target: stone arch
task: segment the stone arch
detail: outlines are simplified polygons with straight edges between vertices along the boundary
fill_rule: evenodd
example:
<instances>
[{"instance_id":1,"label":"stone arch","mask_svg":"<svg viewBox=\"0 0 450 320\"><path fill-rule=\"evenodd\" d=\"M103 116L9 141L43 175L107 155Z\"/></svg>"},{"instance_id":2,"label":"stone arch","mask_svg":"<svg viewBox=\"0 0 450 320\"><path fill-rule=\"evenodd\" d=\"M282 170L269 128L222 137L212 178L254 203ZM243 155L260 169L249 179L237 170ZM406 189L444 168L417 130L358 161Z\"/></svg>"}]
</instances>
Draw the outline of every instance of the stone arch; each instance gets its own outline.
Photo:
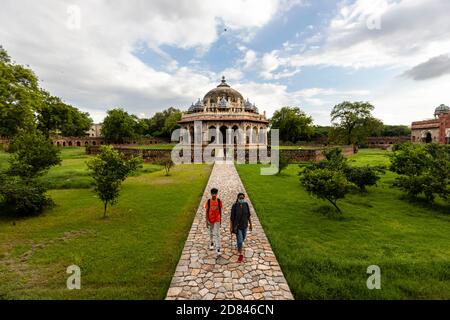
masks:
<instances>
[{"instance_id":1,"label":"stone arch","mask_svg":"<svg viewBox=\"0 0 450 320\"><path fill-rule=\"evenodd\" d=\"M261 126L259 129L259 139L258 141L262 144L267 144L267 131L266 133L267 129L265 127Z\"/></svg>"},{"instance_id":2,"label":"stone arch","mask_svg":"<svg viewBox=\"0 0 450 320\"><path fill-rule=\"evenodd\" d=\"M89 145L89 142L87 141L85 141L85 146Z\"/></svg>"},{"instance_id":3,"label":"stone arch","mask_svg":"<svg viewBox=\"0 0 450 320\"><path fill-rule=\"evenodd\" d=\"M81 142L79 141L77 141L76 144L77 147L80 147L81 146Z\"/></svg>"},{"instance_id":4,"label":"stone arch","mask_svg":"<svg viewBox=\"0 0 450 320\"><path fill-rule=\"evenodd\" d=\"M60 142L58 140L56 143L58 147L60 146Z\"/></svg>"},{"instance_id":5,"label":"stone arch","mask_svg":"<svg viewBox=\"0 0 450 320\"><path fill-rule=\"evenodd\" d=\"M259 140L258 139L258 130L257 126L254 126L253 128L252 137L252 141L255 145L256 142L257 144Z\"/></svg>"},{"instance_id":6,"label":"stone arch","mask_svg":"<svg viewBox=\"0 0 450 320\"><path fill-rule=\"evenodd\" d=\"M219 131L221 135L220 137L222 139L218 141L220 142L218 143L222 144L226 144L227 140L227 133L228 127L226 125L222 125L221 127L220 125Z\"/></svg>"},{"instance_id":7,"label":"stone arch","mask_svg":"<svg viewBox=\"0 0 450 320\"><path fill-rule=\"evenodd\" d=\"M240 136L239 127L238 125L234 125L232 128L233 131L232 136L233 145L237 145L240 144L240 141L239 141L241 137Z\"/></svg>"},{"instance_id":8,"label":"stone arch","mask_svg":"<svg viewBox=\"0 0 450 320\"><path fill-rule=\"evenodd\" d=\"M246 140L246 144L250 144L251 140L251 127L248 125L245 129Z\"/></svg>"},{"instance_id":9,"label":"stone arch","mask_svg":"<svg viewBox=\"0 0 450 320\"><path fill-rule=\"evenodd\" d=\"M68 143L68 147L69 145L70 147L74 145L73 144L72 141L69 141Z\"/></svg>"},{"instance_id":10,"label":"stone arch","mask_svg":"<svg viewBox=\"0 0 450 320\"><path fill-rule=\"evenodd\" d=\"M194 142L194 128L195 127L191 126L189 128L189 144L193 144Z\"/></svg>"},{"instance_id":11,"label":"stone arch","mask_svg":"<svg viewBox=\"0 0 450 320\"><path fill-rule=\"evenodd\" d=\"M62 144L63 146L64 148L66 146L66 142L64 140Z\"/></svg>"},{"instance_id":12,"label":"stone arch","mask_svg":"<svg viewBox=\"0 0 450 320\"><path fill-rule=\"evenodd\" d=\"M92 141L92 145L95 146L96 145L96 141Z\"/></svg>"},{"instance_id":13,"label":"stone arch","mask_svg":"<svg viewBox=\"0 0 450 320\"><path fill-rule=\"evenodd\" d=\"M211 143L215 142L217 137L217 133L216 130L217 130L216 126L213 125L208 127L208 142Z\"/></svg>"}]
</instances>

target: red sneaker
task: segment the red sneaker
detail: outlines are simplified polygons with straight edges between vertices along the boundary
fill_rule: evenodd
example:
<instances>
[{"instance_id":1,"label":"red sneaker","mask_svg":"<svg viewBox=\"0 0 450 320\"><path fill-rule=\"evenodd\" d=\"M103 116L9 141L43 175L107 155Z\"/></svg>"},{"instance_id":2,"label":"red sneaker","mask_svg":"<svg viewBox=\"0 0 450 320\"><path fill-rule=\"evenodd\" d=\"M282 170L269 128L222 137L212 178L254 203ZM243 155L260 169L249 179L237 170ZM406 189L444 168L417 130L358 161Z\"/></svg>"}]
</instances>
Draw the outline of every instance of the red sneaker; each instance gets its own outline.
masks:
<instances>
[{"instance_id":1,"label":"red sneaker","mask_svg":"<svg viewBox=\"0 0 450 320\"><path fill-rule=\"evenodd\" d=\"M242 254L240 256L239 254L238 262L241 263L243 262L243 258L244 258Z\"/></svg>"}]
</instances>

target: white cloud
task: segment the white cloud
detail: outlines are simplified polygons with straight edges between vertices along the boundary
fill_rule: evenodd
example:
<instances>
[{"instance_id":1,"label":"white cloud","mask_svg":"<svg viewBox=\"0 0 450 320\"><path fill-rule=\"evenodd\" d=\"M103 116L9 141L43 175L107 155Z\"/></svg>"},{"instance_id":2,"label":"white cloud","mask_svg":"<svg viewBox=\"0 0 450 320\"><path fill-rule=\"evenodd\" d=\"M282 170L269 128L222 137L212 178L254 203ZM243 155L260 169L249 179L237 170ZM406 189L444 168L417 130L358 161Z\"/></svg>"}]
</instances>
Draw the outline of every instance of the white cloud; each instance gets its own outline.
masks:
<instances>
[{"instance_id":1,"label":"white cloud","mask_svg":"<svg viewBox=\"0 0 450 320\"><path fill-rule=\"evenodd\" d=\"M381 66L411 67L436 56L450 52L450 20L447 15L450 10L450 2L446 0L358 0L350 4L343 2L340 6L339 14L331 20L323 35L318 33L309 38L308 42L317 42L323 37L323 43L318 50L307 51L301 54L290 55L289 63L295 66L320 65L361 68Z\"/></svg>"},{"instance_id":2,"label":"white cloud","mask_svg":"<svg viewBox=\"0 0 450 320\"><path fill-rule=\"evenodd\" d=\"M209 48L218 38L217 28L223 24L237 32L244 34L267 24L286 2L282 0L236 0L232 2L219 1L185 0L176 1L156 0L149 1L137 0L131 3L125 0L59 1L5 0L0 13L0 42L17 62L30 65L43 81L42 86L71 103L92 113L97 122L107 108L121 106L132 112L149 114L169 106L183 106L196 97L201 96L216 83L210 72L179 66L178 62L158 49L163 45L196 49L200 54ZM165 66L146 64L133 54L144 46L156 52L167 61ZM68 11L68 6L78 6L81 17L73 19L74 10ZM70 19L81 22L78 27L67 28ZM231 77L240 78L236 71Z\"/></svg>"},{"instance_id":3,"label":"white cloud","mask_svg":"<svg viewBox=\"0 0 450 320\"><path fill-rule=\"evenodd\" d=\"M276 110L284 106L294 106L299 107L306 112L311 115L317 124L325 125L329 125L329 115L332 107L346 99L355 100L366 100L370 98L371 94L368 90L342 91L332 88L310 88L293 91L289 91L286 85L270 83L247 82L247 83L236 84L234 87L242 93L244 97L255 103L261 112L266 111L268 117L271 117Z\"/></svg>"},{"instance_id":4,"label":"white cloud","mask_svg":"<svg viewBox=\"0 0 450 320\"><path fill-rule=\"evenodd\" d=\"M280 62L278 57L276 51L272 51L272 52L264 54L261 64L261 76L265 79L272 79L273 76L272 73L274 71L280 66Z\"/></svg>"},{"instance_id":5,"label":"white cloud","mask_svg":"<svg viewBox=\"0 0 450 320\"><path fill-rule=\"evenodd\" d=\"M247 50L244 57L241 62L243 63L243 68L245 69L249 69L253 67L257 61L258 60L256 52L252 50Z\"/></svg>"}]
</instances>

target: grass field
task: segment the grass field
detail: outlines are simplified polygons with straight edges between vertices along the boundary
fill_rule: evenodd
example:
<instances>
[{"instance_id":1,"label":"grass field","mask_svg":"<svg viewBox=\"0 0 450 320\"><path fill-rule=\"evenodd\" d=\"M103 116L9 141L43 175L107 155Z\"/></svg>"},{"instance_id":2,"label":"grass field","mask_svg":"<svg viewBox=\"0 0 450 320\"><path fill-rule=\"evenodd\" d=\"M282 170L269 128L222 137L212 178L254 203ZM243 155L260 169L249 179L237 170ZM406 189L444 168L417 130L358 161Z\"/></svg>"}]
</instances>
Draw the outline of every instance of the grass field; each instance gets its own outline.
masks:
<instances>
[{"instance_id":1,"label":"grass field","mask_svg":"<svg viewBox=\"0 0 450 320\"><path fill-rule=\"evenodd\" d=\"M205 165L175 166L167 178L161 167L146 164L141 172L125 181L118 204L109 209L107 218L102 220L102 204L90 188L92 182L86 173L85 162L88 158L80 148L64 148L62 166L55 167L43 178L55 188L48 192L57 205L40 216L20 219L0 215L0 299L160 299L164 298L194 216L201 195L212 167ZM66 268L73 264L81 266L81 290L66 290ZM0 162L5 162L8 157L0 152Z\"/></svg>"},{"instance_id":2,"label":"grass field","mask_svg":"<svg viewBox=\"0 0 450 320\"><path fill-rule=\"evenodd\" d=\"M353 194L339 202L344 213L342 217L330 214L331 208L326 202L313 198L300 186L298 174L299 165L291 165L279 176L260 176L258 165L238 165L238 171L250 196L291 288L297 299L450 299L450 207L441 202L431 206L418 201L411 202L403 198L401 192L390 187L395 177L393 173L387 172L376 187L368 187L368 194ZM362 150L356 155L351 157L352 165L360 165L369 164L373 165L390 163L386 151L376 150ZM366 286L367 268L371 265L378 265L381 269L381 290L368 290Z\"/></svg>"},{"instance_id":3,"label":"grass field","mask_svg":"<svg viewBox=\"0 0 450 320\"><path fill-rule=\"evenodd\" d=\"M148 145L134 145L126 146L133 149L148 149L165 150L169 150L173 149L176 145L177 144L152 144Z\"/></svg>"}]
</instances>

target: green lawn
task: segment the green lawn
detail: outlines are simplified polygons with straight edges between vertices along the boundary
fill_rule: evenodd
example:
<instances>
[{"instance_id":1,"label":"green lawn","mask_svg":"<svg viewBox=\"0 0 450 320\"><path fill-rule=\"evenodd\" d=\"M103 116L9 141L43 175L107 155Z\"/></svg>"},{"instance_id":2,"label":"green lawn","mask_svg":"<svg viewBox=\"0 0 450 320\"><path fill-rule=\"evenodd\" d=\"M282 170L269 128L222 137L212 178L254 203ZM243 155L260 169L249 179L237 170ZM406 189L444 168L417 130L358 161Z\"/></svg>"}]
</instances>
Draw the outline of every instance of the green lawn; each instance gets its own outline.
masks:
<instances>
[{"instance_id":1,"label":"green lawn","mask_svg":"<svg viewBox=\"0 0 450 320\"><path fill-rule=\"evenodd\" d=\"M46 210L41 216L19 219L0 217L0 299L163 299L169 285L211 169L208 165L187 165L173 167L170 177L166 177L160 167L146 164L141 172L125 181L118 204L110 209L106 219L102 219L102 205L91 189L87 188L88 179L84 162L88 157L80 147L63 149L63 166L53 168L45 178L59 188L48 191L56 204L54 208ZM73 263L81 267L81 290L66 290L66 268ZM1 161L5 162L6 156L0 153ZM78 185L83 188L71 188ZM63 186L57 184L65 182Z\"/></svg>"},{"instance_id":2,"label":"green lawn","mask_svg":"<svg viewBox=\"0 0 450 320\"><path fill-rule=\"evenodd\" d=\"M297 299L450 299L450 207L442 202L429 206L419 201L413 203L403 198L401 192L390 187L395 176L390 171L386 173L376 187L368 187L368 195L354 194L339 202L344 213L341 218L329 214L331 208L326 202L310 197L299 184L298 165L290 165L281 176L260 176L258 165L238 165L238 171L257 211L264 228L282 267L293 293ZM386 151L376 150L362 150L356 155L350 158L354 165L369 164L373 165L390 163ZM374 264L381 267L381 290L368 290L366 286L367 276L366 271L368 266Z\"/></svg>"},{"instance_id":3,"label":"green lawn","mask_svg":"<svg viewBox=\"0 0 450 320\"><path fill-rule=\"evenodd\" d=\"M176 145L177 144L152 144L148 145L134 145L126 146L133 149L148 149L165 150L169 150L173 149Z\"/></svg>"}]
</instances>

